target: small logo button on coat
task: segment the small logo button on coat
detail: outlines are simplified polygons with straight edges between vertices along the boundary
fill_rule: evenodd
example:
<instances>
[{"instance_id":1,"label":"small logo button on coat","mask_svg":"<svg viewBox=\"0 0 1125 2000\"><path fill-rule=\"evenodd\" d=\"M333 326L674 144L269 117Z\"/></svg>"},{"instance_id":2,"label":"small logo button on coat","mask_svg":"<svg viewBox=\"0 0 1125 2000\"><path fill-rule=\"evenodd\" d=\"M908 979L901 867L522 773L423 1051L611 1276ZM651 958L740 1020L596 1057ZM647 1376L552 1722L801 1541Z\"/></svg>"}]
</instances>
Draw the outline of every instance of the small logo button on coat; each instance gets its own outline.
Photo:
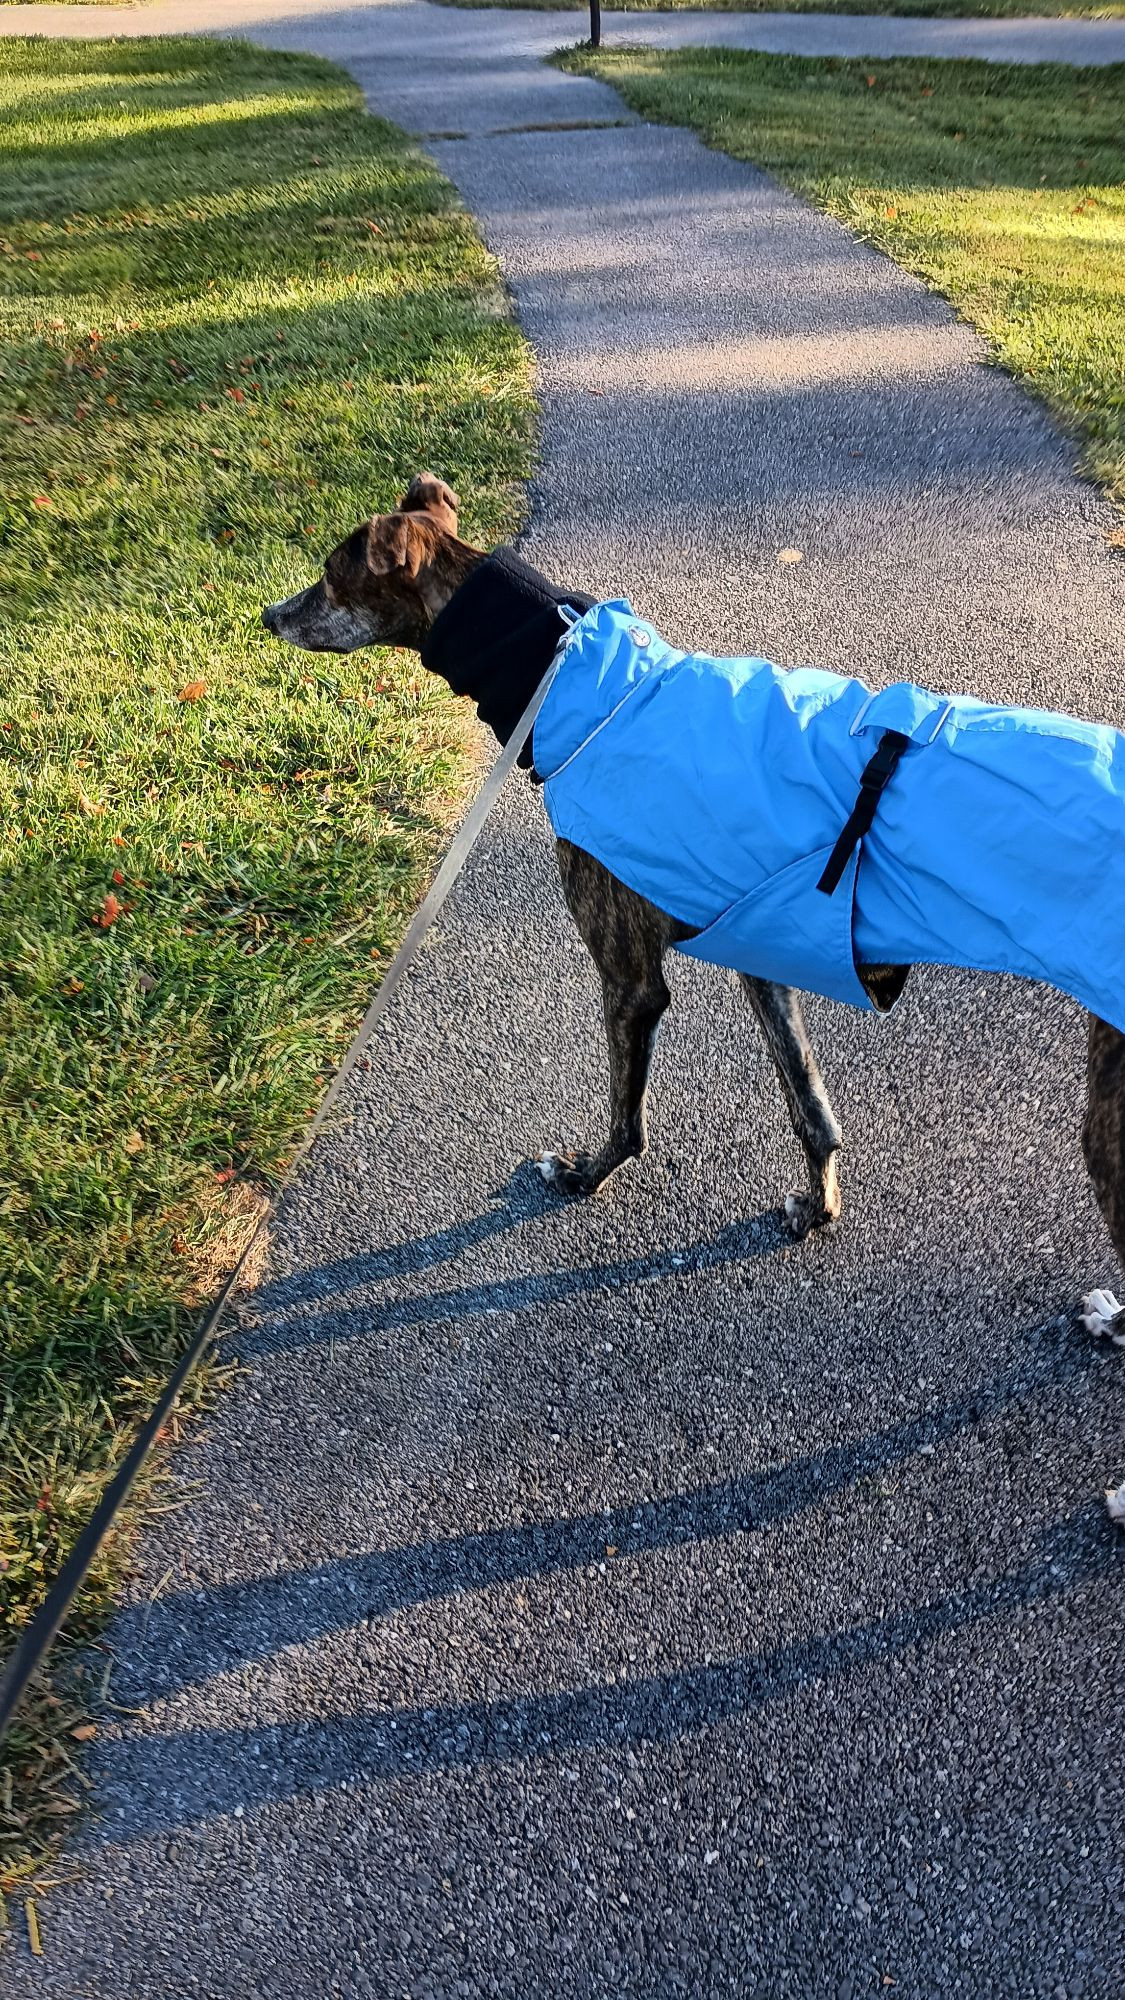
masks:
<instances>
[{"instance_id":1,"label":"small logo button on coat","mask_svg":"<svg viewBox=\"0 0 1125 2000\"><path fill-rule=\"evenodd\" d=\"M645 629L639 626L632 626L629 631L629 636L633 643L639 648L647 647L651 642L651 634Z\"/></svg>"}]
</instances>

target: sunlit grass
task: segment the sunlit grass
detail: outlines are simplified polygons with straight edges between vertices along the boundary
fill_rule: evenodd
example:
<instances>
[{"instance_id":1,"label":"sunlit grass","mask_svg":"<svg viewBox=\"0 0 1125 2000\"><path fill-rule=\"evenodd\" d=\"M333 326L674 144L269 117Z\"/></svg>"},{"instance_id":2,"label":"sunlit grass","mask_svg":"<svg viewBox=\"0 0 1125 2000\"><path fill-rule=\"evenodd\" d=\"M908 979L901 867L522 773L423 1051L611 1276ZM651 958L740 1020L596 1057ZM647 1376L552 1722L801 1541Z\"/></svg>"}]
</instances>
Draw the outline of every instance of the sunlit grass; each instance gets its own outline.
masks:
<instances>
[{"instance_id":1,"label":"sunlit grass","mask_svg":"<svg viewBox=\"0 0 1125 2000\"><path fill-rule=\"evenodd\" d=\"M465 529L487 541L513 525L532 443L528 361L489 257L441 176L391 128L362 114L358 91L332 66L198 39L111 44L7 42L0 84L0 872L0 1594L10 1633L39 1601L180 1343L223 1247L232 1174L275 1181L397 940L467 776L463 718L410 656L369 653L340 661L283 650L259 628L260 606L309 580L327 548L365 513L393 504L413 470L433 464L466 496ZM33 1848L46 1795L27 1778L48 1745L18 1734L12 1811L0 1784L0 1878ZM111 1571L101 1567L87 1609L103 1597Z\"/></svg>"},{"instance_id":2,"label":"sunlit grass","mask_svg":"<svg viewBox=\"0 0 1125 2000\"><path fill-rule=\"evenodd\" d=\"M612 81L634 109L649 119L688 125L716 148L766 168L946 294L991 343L998 358L1042 395L1084 441L1090 471L1125 505L1125 64L1096 69L917 60L847 62L700 49L669 53L616 49L567 54L564 65Z\"/></svg>"}]
</instances>

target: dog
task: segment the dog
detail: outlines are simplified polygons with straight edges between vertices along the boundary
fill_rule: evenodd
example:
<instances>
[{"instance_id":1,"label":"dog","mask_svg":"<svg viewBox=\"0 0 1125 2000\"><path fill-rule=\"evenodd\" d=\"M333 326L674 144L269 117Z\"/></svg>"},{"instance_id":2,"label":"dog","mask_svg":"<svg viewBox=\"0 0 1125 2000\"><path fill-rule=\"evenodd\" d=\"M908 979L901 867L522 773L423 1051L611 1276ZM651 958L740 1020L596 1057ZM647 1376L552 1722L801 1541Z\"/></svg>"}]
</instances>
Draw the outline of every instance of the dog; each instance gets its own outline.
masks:
<instances>
[{"instance_id":1,"label":"dog","mask_svg":"<svg viewBox=\"0 0 1125 2000\"><path fill-rule=\"evenodd\" d=\"M567 623L585 628L599 609L588 595L558 589L505 550L489 555L458 537L458 496L439 476L428 472L414 477L394 512L363 522L329 554L322 576L306 589L262 611L263 625L277 639L307 650L346 653L371 644L411 648L458 693L474 699L481 717L505 742L568 639ZM708 926L670 913L559 829L556 804L557 855L565 902L600 976L610 1069L609 1131L603 1146L592 1152L545 1152L537 1162L545 1181L567 1196L591 1196L646 1149L646 1091L655 1038L671 997L662 967L670 947L698 956L717 955ZM786 1198L783 1213L794 1238L836 1224L842 1211L837 1162L842 1137L808 1035L795 985L759 970L739 970L740 983L764 1036L806 1164L807 1188ZM1125 1265L1125 1033L1090 1010L1088 1032L1088 1098L1081 1140L1087 1169L1119 1260ZM863 776L857 804L817 885L831 897L828 875L850 869L910 736L886 728ZM858 984L841 996L883 1011L898 999L911 963L854 960L848 943L848 973ZM1125 1310L1108 1289L1097 1289L1083 1301L1082 1319L1089 1332L1125 1349ZM624 605L611 639L620 640L622 616L630 645L648 649L662 643ZM634 675L620 703L578 742L583 752L634 690ZM1112 1517L1125 1523L1125 1486L1106 1495ZM916 742L932 743L946 718L942 712L931 735L928 711ZM564 725L561 734L562 770L574 765ZM650 855L639 866L644 881L661 859ZM769 940L758 947L774 970ZM836 992L830 979L812 990ZM530 766L532 753L525 745L520 762ZM538 749L544 709L533 740ZM802 908L820 910L806 895Z\"/></svg>"}]
</instances>

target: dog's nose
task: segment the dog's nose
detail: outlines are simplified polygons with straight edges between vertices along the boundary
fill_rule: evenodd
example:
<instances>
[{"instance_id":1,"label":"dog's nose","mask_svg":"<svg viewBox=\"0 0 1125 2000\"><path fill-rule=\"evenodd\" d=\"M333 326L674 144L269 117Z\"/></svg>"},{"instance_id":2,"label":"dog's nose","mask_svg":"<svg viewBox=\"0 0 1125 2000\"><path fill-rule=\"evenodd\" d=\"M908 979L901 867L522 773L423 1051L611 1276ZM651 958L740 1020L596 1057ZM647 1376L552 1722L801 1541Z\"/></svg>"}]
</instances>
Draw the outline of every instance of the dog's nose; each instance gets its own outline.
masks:
<instances>
[{"instance_id":1,"label":"dog's nose","mask_svg":"<svg viewBox=\"0 0 1125 2000\"><path fill-rule=\"evenodd\" d=\"M278 605L267 604L261 611L261 623L268 630L273 632Z\"/></svg>"}]
</instances>

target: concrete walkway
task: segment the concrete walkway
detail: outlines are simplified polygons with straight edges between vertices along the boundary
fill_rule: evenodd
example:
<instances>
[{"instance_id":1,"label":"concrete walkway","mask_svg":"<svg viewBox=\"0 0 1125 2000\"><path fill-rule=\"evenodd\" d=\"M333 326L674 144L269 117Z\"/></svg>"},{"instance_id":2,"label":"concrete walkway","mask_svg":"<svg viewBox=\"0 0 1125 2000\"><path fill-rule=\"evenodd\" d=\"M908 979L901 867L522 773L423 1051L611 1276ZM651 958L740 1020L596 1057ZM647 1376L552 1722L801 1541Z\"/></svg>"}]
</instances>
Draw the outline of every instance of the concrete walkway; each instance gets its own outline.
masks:
<instances>
[{"instance_id":1,"label":"concrete walkway","mask_svg":"<svg viewBox=\"0 0 1125 2000\"><path fill-rule=\"evenodd\" d=\"M815 1003L809 1014L849 1140L841 1233L794 1249L775 1213L799 1166L768 1065L724 975L682 963L656 1074L651 1157L597 1205L557 1206L525 1162L539 1147L601 1132L603 1071L596 988L561 906L539 801L517 782L361 1075L345 1123L318 1146L281 1221L274 1272L230 1345L246 1370L176 1466L185 1506L151 1524L112 1640L118 1713L94 1745L99 1818L80 1845L81 1878L49 1897L41 1962L9 1943L1 1972L10 2000L270 2000L762 1996L1120 2000L1125 1874L1120 1645L1124 1557L1097 1496L1122 1465L1125 1366L1095 1353L1071 1316L1079 1292L1115 1274L1078 1157L1084 1030L1069 1004L1008 982L923 972L887 1024ZM674 638L1062 705L1124 724L1125 567L1103 543L1110 518L1047 421L921 286L750 169L624 115L603 87L540 74L517 22L415 6L254 27L347 58L374 105L419 131L475 134L433 148L483 222L537 351L544 435L529 552L555 575L633 599ZM571 118L605 129L477 136L501 125Z\"/></svg>"}]
</instances>

